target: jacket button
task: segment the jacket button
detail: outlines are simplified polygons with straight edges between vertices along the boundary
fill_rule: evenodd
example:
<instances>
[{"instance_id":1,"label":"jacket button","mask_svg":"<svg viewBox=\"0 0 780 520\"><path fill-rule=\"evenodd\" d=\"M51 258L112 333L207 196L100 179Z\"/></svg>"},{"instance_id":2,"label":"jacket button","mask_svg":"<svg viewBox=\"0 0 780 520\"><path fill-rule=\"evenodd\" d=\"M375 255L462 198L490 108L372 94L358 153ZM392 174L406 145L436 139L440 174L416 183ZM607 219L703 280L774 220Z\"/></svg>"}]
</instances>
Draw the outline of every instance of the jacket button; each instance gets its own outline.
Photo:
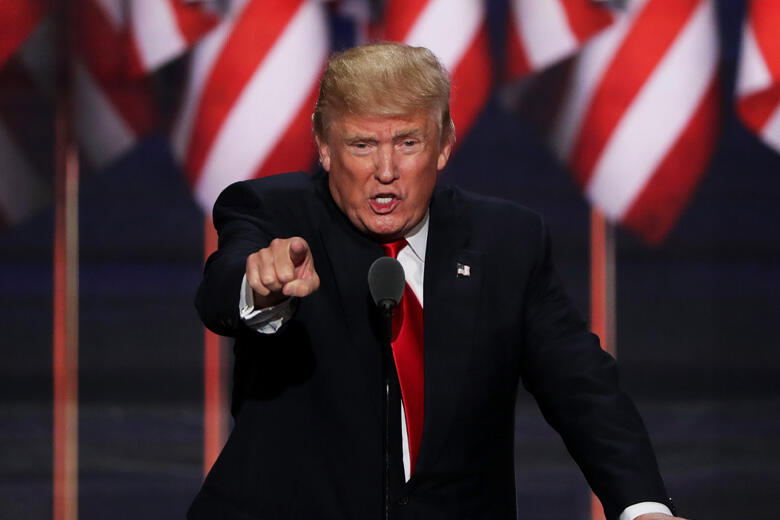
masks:
<instances>
[{"instance_id":1,"label":"jacket button","mask_svg":"<svg viewBox=\"0 0 780 520\"><path fill-rule=\"evenodd\" d=\"M399 500L399 505L401 506L405 506L408 504L409 500L408 496L401 496Z\"/></svg>"}]
</instances>

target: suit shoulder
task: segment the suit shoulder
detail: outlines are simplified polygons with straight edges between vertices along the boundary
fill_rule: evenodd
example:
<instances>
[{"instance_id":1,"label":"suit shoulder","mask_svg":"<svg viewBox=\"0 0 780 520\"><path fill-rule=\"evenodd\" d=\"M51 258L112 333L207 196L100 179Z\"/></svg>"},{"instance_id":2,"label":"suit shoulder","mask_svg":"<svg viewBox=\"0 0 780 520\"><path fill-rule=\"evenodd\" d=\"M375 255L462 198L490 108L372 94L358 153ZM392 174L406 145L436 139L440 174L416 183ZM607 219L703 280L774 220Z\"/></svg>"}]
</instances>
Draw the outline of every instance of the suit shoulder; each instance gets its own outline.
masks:
<instances>
[{"instance_id":1,"label":"suit shoulder","mask_svg":"<svg viewBox=\"0 0 780 520\"><path fill-rule=\"evenodd\" d=\"M322 189L318 188L324 181L316 175L310 175L304 172L294 172L237 182L225 188L216 201L213 214L215 224L219 230L229 222L237 220L249 221L262 226L275 236L284 236L301 235L318 221L324 212L324 200L321 194Z\"/></svg>"},{"instance_id":2,"label":"suit shoulder","mask_svg":"<svg viewBox=\"0 0 780 520\"><path fill-rule=\"evenodd\" d=\"M484 225L495 225L503 230L513 227L519 227L538 233L544 225L541 214L519 203L501 198L475 193L456 186L443 186L438 189L437 196L447 198L455 208L461 208L471 220Z\"/></svg>"},{"instance_id":3,"label":"suit shoulder","mask_svg":"<svg viewBox=\"0 0 780 520\"><path fill-rule=\"evenodd\" d=\"M279 198L298 197L313 194L315 190L312 176L302 171L277 174L255 179L246 180L235 182L224 189L217 200L217 203L228 200L241 199L245 197L258 198L271 200Z\"/></svg>"}]
</instances>

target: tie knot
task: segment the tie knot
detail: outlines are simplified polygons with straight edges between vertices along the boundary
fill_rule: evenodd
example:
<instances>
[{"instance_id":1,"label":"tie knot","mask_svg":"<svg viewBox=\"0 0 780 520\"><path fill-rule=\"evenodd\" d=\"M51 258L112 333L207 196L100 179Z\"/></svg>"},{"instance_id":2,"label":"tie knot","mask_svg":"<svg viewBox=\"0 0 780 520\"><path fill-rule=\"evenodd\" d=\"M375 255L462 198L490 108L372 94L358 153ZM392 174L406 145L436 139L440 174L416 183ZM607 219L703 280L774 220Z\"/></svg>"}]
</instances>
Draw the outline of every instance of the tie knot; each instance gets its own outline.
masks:
<instances>
[{"instance_id":1,"label":"tie knot","mask_svg":"<svg viewBox=\"0 0 780 520\"><path fill-rule=\"evenodd\" d=\"M392 242L382 244L384 251L386 256L397 258L398 253L407 245L406 239L402 238L402 239Z\"/></svg>"}]
</instances>

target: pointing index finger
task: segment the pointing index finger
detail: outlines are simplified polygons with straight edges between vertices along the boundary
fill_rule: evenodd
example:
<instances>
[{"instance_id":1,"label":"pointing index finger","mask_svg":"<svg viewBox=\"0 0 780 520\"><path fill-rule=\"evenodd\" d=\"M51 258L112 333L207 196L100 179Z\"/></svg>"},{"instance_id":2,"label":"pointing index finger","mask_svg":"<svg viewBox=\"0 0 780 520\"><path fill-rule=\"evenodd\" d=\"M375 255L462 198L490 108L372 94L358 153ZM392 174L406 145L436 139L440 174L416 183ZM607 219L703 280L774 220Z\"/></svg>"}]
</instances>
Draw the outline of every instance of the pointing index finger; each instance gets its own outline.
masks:
<instances>
[{"instance_id":1,"label":"pointing index finger","mask_svg":"<svg viewBox=\"0 0 780 520\"><path fill-rule=\"evenodd\" d=\"M309 251L307 243L302 238L296 238L291 241L289 249L290 258L294 266L298 266L302 264L305 260Z\"/></svg>"}]
</instances>

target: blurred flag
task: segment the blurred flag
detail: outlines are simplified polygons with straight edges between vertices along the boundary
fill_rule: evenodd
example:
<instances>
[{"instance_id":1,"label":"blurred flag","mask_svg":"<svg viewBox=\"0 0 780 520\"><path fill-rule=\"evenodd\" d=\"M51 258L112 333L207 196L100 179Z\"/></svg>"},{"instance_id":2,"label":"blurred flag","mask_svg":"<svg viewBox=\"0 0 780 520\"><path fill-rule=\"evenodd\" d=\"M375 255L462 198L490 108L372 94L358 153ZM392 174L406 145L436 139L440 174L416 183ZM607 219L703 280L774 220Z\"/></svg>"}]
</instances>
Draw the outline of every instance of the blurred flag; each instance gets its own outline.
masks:
<instances>
[{"instance_id":1,"label":"blurred flag","mask_svg":"<svg viewBox=\"0 0 780 520\"><path fill-rule=\"evenodd\" d=\"M131 148L139 137L151 130L155 122L151 87L144 78L130 78L129 36L122 0L79 0L76 5L79 27L75 34L75 55L72 62L74 80L76 132L83 151L89 163L97 168L101 168Z\"/></svg>"},{"instance_id":2,"label":"blurred flag","mask_svg":"<svg viewBox=\"0 0 780 520\"><path fill-rule=\"evenodd\" d=\"M458 135L462 136L466 134L488 99L492 84L492 71L484 5L481 0L389 0L385 11L385 39L404 42L411 45L427 47L436 54L452 76L451 111Z\"/></svg>"},{"instance_id":3,"label":"blurred flag","mask_svg":"<svg viewBox=\"0 0 780 520\"><path fill-rule=\"evenodd\" d=\"M41 142L51 142L51 112L28 69L19 55L9 58L0 70L0 229L19 222L37 211L50 202L52 189L51 177L53 146L50 150L41 149Z\"/></svg>"},{"instance_id":4,"label":"blurred flag","mask_svg":"<svg viewBox=\"0 0 780 520\"><path fill-rule=\"evenodd\" d=\"M77 0L76 6L79 28L76 32L76 55L73 60L76 103L76 129L84 153L90 163L99 169L131 148L139 138L152 129L156 123L153 91L146 75L185 52L192 44L217 24L217 17L198 4L188 4L178 0Z\"/></svg>"},{"instance_id":5,"label":"blurred flag","mask_svg":"<svg viewBox=\"0 0 780 520\"><path fill-rule=\"evenodd\" d=\"M164 65L182 54L199 39L216 26L219 21L217 15L207 10L208 2L188 2L181 0L130 0L127 10L130 36L129 41L131 61L131 73L136 76L144 75Z\"/></svg>"},{"instance_id":6,"label":"blurred flag","mask_svg":"<svg viewBox=\"0 0 780 520\"><path fill-rule=\"evenodd\" d=\"M587 44L577 61L554 134L554 143L560 156L568 163L588 199L609 218L636 232L648 243L659 243L668 233L693 192L711 156L719 122L717 81L718 45L714 4L713 0L631 0L624 12L619 12L617 22Z\"/></svg>"},{"instance_id":7,"label":"blurred flag","mask_svg":"<svg viewBox=\"0 0 780 520\"><path fill-rule=\"evenodd\" d=\"M221 24L196 47L182 108L173 133L173 146L184 167L200 204L209 212L221 190L232 182L291 170L308 168L314 160L315 150L311 135L311 116L318 89L318 82L328 54L329 37L324 3L312 0L234 0Z\"/></svg>"},{"instance_id":8,"label":"blurred flag","mask_svg":"<svg viewBox=\"0 0 780 520\"><path fill-rule=\"evenodd\" d=\"M50 0L0 0L0 68L37 26L50 7Z\"/></svg>"},{"instance_id":9,"label":"blurred flag","mask_svg":"<svg viewBox=\"0 0 780 520\"><path fill-rule=\"evenodd\" d=\"M584 42L613 23L615 15L604 3L591 0L511 0L508 23L506 53L507 64L506 73L508 79L513 79L553 64L575 53Z\"/></svg>"},{"instance_id":10,"label":"blurred flag","mask_svg":"<svg viewBox=\"0 0 780 520\"><path fill-rule=\"evenodd\" d=\"M780 38L780 0L753 0L749 5L749 10L744 25L736 88L738 114L747 126L761 137L765 142L776 150L780 151Z\"/></svg>"},{"instance_id":11,"label":"blurred flag","mask_svg":"<svg viewBox=\"0 0 780 520\"><path fill-rule=\"evenodd\" d=\"M17 223L34 213L50 202L52 190L51 178L53 147L46 149L40 143L51 143L53 139L53 126L51 122L53 112L43 89L50 67L49 39L43 19L47 13L48 2L0 2L0 229Z\"/></svg>"}]
</instances>

